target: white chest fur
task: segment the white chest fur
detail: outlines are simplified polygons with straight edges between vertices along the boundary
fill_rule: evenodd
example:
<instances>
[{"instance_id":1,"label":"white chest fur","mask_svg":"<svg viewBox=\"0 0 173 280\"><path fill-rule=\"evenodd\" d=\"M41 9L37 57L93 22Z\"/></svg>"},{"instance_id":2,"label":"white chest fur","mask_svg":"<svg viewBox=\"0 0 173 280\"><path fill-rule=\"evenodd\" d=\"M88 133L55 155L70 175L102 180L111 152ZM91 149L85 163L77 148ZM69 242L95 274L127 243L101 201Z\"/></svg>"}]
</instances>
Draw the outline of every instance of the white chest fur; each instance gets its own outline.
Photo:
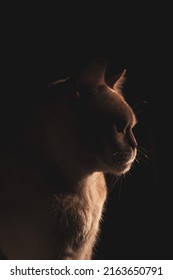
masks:
<instances>
[{"instance_id":1,"label":"white chest fur","mask_svg":"<svg viewBox=\"0 0 173 280\"><path fill-rule=\"evenodd\" d=\"M92 255L93 247L94 246L99 229L99 223L102 214L104 202L106 198L106 186L103 174L98 172L97 172L87 178L87 179L82 187L83 189L80 193L72 195L55 195L53 199L54 203L53 202L52 213L54 218L54 222L57 233L58 239L61 240L61 244L57 244L57 258L70 259L90 259Z\"/></svg>"}]
</instances>

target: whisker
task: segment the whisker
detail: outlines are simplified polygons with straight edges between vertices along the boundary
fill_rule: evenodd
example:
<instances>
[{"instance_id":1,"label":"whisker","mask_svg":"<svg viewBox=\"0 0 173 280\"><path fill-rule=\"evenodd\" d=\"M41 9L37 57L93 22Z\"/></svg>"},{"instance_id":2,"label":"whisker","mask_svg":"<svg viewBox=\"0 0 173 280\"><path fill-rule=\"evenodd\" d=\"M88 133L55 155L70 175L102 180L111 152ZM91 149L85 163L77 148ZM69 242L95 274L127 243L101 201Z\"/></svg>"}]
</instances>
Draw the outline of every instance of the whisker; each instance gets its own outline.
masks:
<instances>
[{"instance_id":1,"label":"whisker","mask_svg":"<svg viewBox=\"0 0 173 280\"><path fill-rule=\"evenodd\" d=\"M137 149L137 155L135 161L139 164L142 160L142 162L146 162L146 163L150 162L150 157L148 151L144 148L139 146Z\"/></svg>"},{"instance_id":2,"label":"whisker","mask_svg":"<svg viewBox=\"0 0 173 280\"><path fill-rule=\"evenodd\" d=\"M141 165L140 159L139 161L136 157L134 164L135 163L138 163L136 164Z\"/></svg>"},{"instance_id":3,"label":"whisker","mask_svg":"<svg viewBox=\"0 0 173 280\"><path fill-rule=\"evenodd\" d=\"M146 157L149 157L149 155L148 151L144 148L140 146L138 146L138 151Z\"/></svg>"},{"instance_id":4,"label":"whisker","mask_svg":"<svg viewBox=\"0 0 173 280\"><path fill-rule=\"evenodd\" d=\"M138 159L136 157L135 162L137 162L139 164L140 163Z\"/></svg>"},{"instance_id":5,"label":"whisker","mask_svg":"<svg viewBox=\"0 0 173 280\"><path fill-rule=\"evenodd\" d=\"M149 158L149 154L144 148L140 147L138 147L138 150L139 154L143 155L144 157Z\"/></svg>"}]
</instances>

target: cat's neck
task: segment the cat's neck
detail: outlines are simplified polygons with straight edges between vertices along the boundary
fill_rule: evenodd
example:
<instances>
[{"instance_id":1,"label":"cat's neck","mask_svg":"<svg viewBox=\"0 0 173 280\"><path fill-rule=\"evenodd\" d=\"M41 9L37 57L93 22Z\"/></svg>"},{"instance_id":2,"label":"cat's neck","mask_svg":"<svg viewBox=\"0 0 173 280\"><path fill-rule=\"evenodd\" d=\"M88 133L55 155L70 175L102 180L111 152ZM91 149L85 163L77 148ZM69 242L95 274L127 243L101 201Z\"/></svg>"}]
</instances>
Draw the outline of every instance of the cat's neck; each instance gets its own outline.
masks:
<instances>
[{"instance_id":1,"label":"cat's neck","mask_svg":"<svg viewBox=\"0 0 173 280\"><path fill-rule=\"evenodd\" d=\"M63 165L58 162L54 161L51 161L46 159L40 158L39 161L39 167L43 176L48 184L51 184L52 189L56 191L57 189L57 181L59 190L66 191L76 190L81 187L80 186L86 179L94 174L94 172L90 172L83 169L79 166L77 164L73 165L69 163Z\"/></svg>"}]
</instances>

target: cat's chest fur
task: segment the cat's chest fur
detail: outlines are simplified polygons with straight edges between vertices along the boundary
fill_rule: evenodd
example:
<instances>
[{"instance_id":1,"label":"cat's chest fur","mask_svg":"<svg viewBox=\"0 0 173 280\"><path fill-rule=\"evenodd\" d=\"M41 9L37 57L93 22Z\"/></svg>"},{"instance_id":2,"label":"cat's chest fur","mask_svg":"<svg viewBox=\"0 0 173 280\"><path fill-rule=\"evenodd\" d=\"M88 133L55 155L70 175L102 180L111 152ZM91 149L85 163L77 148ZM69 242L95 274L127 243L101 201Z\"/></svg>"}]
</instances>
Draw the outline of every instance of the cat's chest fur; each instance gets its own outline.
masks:
<instances>
[{"instance_id":1,"label":"cat's chest fur","mask_svg":"<svg viewBox=\"0 0 173 280\"><path fill-rule=\"evenodd\" d=\"M106 186L104 177L102 173L97 172L87 178L82 184L81 192L76 194L62 195L54 195L52 199L52 203L51 210L53 218L53 222L55 230L55 232L57 228L58 239L61 243L57 242L57 254L56 258L61 259L91 259L93 245L95 242L99 229L99 222L102 214L104 202L106 198Z\"/></svg>"}]
</instances>

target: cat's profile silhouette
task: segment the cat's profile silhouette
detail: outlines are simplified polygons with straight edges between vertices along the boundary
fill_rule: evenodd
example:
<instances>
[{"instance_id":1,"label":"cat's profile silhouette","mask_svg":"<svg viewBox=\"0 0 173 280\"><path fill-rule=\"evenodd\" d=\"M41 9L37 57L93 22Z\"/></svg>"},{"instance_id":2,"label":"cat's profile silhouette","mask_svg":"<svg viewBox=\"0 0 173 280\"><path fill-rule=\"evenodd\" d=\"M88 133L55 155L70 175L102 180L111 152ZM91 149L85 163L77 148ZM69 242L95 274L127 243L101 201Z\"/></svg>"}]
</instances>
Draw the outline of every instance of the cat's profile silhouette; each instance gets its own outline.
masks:
<instances>
[{"instance_id":1,"label":"cat's profile silhouette","mask_svg":"<svg viewBox=\"0 0 173 280\"><path fill-rule=\"evenodd\" d=\"M17 147L11 151L1 152L0 175L0 254L8 259L91 259L94 247L99 230L99 223L101 219L105 200L107 195L107 188L103 173L112 173L119 176L128 172L136 156L137 144L132 130L136 122L135 116L131 108L127 103L121 93L121 87L124 81L125 71L107 84L105 80L105 63L96 59L91 65L87 67L76 77L54 82L47 87L47 98L38 106L30 119Z\"/></svg>"}]
</instances>

